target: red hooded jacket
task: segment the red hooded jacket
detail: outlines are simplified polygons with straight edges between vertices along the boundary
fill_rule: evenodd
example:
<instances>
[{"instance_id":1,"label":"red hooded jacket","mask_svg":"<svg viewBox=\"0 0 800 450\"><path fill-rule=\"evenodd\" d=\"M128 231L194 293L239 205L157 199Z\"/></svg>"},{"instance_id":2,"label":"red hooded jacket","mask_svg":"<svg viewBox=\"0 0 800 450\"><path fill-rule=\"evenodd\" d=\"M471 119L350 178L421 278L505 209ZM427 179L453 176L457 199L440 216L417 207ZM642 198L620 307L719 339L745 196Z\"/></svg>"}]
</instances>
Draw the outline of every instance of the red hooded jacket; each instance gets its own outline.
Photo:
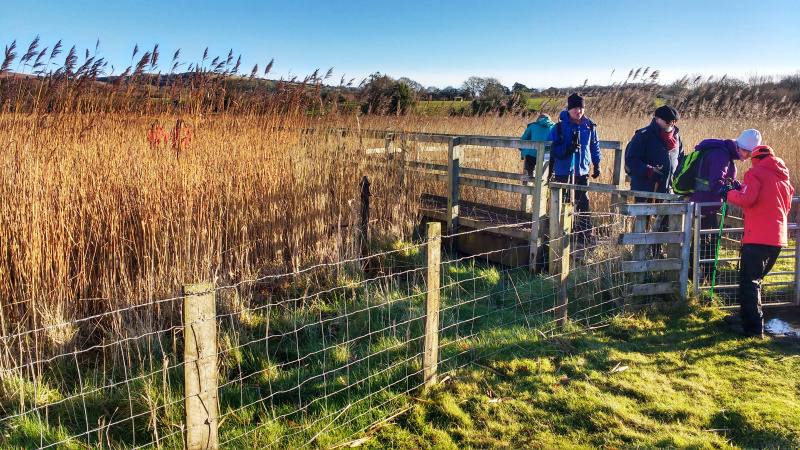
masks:
<instances>
[{"instance_id":1,"label":"red hooded jacket","mask_svg":"<svg viewBox=\"0 0 800 450\"><path fill-rule=\"evenodd\" d=\"M753 167L744 174L741 190L729 192L727 198L731 203L742 207L744 215L744 229L743 244L751 243L785 247L788 245L788 213L791 207L792 196L794 191L789 178L789 172L783 160L775 155L760 159L751 159Z\"/></svg>"}]
</instances>

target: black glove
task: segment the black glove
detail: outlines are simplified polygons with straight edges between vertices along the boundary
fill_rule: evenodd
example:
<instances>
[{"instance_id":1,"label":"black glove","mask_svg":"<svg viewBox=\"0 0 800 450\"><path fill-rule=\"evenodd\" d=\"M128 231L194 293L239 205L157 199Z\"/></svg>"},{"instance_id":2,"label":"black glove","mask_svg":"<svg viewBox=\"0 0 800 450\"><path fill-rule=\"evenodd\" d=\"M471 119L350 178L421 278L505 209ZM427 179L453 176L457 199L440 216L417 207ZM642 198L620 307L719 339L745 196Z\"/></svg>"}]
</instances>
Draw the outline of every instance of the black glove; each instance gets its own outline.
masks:
<instances>
[{"instance_id":1,"label":"black glove","mask_svg":"<svg viewBox=\"0 0 800 450\"><path fill-rule=\"evenodd\" d=\"M580 148L580 144L576 143L570 143L565 147L565 152L566 156L571 156L576 153L579 149Z\"/></svg>"},{"instance_id":2,"label":"black glove","mask_svg":"<svg viewBox=\"0 0 800 450\"><path fill-rule=\"evenodd\" d=\"M593 169L592 177L593 179L597 179L600 175L600 169L599 164L594 164Z\"/></svg>"},{"instance_id":3,"label":"black glove","mask_svg":"<svg viewBox=\"0 0 800 450\"><path fill-rule=\"evenodd\" d=\"M718 192L718 194L723 201L727 201L727 196L729 191L735 190L733 186L728 185L724 185Z\"/></svg>"}]
</instances>

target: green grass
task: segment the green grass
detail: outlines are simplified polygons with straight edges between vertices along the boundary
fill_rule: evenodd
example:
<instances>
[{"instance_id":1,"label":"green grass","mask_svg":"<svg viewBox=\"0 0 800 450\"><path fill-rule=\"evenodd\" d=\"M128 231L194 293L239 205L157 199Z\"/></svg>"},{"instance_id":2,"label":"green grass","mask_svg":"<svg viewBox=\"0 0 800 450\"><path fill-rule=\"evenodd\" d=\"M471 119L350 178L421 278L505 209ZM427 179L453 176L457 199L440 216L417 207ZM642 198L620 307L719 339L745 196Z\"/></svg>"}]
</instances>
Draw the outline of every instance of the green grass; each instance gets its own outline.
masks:
<instances>
[{"instance_id":1,"label":"green grass","mask_svg":"<svg viewBox=\"0 0 800 450\"><path fill-rule=\"evenodd\" d=\"M227 448L294 448L310 443L309 448L325 448L344 441L364 439L363 448L603 447L720 447L728 442L739 447L791 447L799 445L797 358L788 358L800 350L796 341L768 340L763 342L737 339L725 331L721 311L684 304L619 315L610 301L613 279L593 276L587 268L572 272L571 318L562 337L540 332L552 326L554 299L552 282L527 273L469 260L443 265L440 324L440 372L450 377L429 390L420 390L425 278L411 269L424 266L424 253L415 248L373 258L364 268L341 268L335 276L313 276L270 290L270 302L256 296L249 301L262 309L224 317L219 328L220 438ZM161 448L182 448L183 376L181 340L175 341L163 339L113 346L96 354L55 360L35 384L6 376L0 406L14 418L0 423L0 448L30 448L70 439L63 448L129 448L160 440ZM226 292L217 302L237 301L239 292ZM36 405L49 404L37 414L24 414ZM609 373L617 364L630 367L623 372Z\"/></svg>"},{"instance_id":2,"label":"green grass","mask_svg":"<svg viewBox=\"0 0 800 450\"><path fill-rule=\"evenodd\" d=\"M459 101L442 101L424 100L418 102L415 108L415 113L425 115L449 115L451 112L455 114L460 114L471 111L471 107L472 101L465 100Z\"/></svg>"},{"instance_id":3,"label":"green grass","mask_svg":"<svg viewBox=\"0 0 800 450\"><path fill-rule=\"evenodd\" d=\"M797 448L800 443L799 360L800 343L796 340L771 339L763 341L736 338L726 330L718 310L683 304L616 318L609 328L559 339L524 341L480 363L487 368L473 366L460 370L446 382L428 391L406 414L375 435L367 448L423 449L428 448L558 448L589 447L606 448L657 447L680 448ZM628 370L611 373L618 365Z\"/></svg>"}]
</instances>

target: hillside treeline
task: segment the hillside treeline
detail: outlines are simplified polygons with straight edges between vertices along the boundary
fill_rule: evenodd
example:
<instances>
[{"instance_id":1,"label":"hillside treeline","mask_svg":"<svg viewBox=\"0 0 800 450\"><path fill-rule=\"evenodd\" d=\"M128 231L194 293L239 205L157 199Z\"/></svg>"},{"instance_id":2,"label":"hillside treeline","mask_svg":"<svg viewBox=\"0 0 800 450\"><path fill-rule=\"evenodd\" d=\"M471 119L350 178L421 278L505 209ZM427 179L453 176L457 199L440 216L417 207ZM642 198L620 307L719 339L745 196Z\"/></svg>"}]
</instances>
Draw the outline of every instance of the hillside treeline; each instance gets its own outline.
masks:
<instances>
[{"instance_id":1,"label":"hillside treeline","mask_svg":"<svg viewBox=\"0 0 800 450\"><path fill-rule=\"evenodd\" d=\"M792 111L800 102L800 74L778 77L754 77L746 81L724 76L720 78L686 77L665 85L659 83L659 71L648 68L631 70L625 81L608 86L588 85L538 90L518 82L509 87L490 77L470 77L459 87L427 87L406 77L395 78L376 72L357 85L343 77L338 84L331 80L332 68L323 75L319 70L302 78L267 80L273 64L272 60L261 69L257 63L248 73L241 66L241 55L235 58L232 50L225 56L209 57L207 48L200 62L188 64L181 61L180 49L166 62L160 54L158 43L151 51L141 51L136 45L131 58L131 65L115 76L105 58L98 56L99 40L93 54L88 49L80 55L75 46L67 51L60 41L53 47L42 47L37 36L24 53L15 42L6 46L0 73L0 111L33 113L74 112L129 112L141 114L175 114L200 113L320 115L333 113L387 115L430 113L426 109L415 107L422 102L467 100L472 102L471 108L448 109L450 114L466 115L503 114L529 114L541 111L556 113L563 107L564 98L571 92L578 91L589 97L591 109L609 108L644 114L652 109L654 102L672 104L688 117L721 109L733 115L737 110L764 109L779 113ZM544 102L531 102L536 98Z\"/></svg>"}]
</instances>

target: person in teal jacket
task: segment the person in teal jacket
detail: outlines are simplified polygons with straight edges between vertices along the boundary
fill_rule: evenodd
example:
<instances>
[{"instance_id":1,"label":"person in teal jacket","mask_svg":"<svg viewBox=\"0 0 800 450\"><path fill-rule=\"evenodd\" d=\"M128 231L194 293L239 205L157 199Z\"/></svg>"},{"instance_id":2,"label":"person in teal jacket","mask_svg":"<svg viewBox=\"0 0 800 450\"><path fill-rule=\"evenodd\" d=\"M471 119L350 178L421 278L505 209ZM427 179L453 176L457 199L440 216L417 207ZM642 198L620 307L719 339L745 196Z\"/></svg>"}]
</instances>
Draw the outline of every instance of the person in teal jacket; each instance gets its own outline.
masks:
<instances>
[{"instance_id":1,"label":"person in teal jacket","mask_svg":"<svg viewBox=\"0 0 800 450\"><path fill-rule=\"evenodd\" d=\"M530 123L527 127L520 139L534 141L547 141L551 130L555 125L547 114L540 114L535 122ZM524 173L522 177L522 181L529 181L533 179L533 173L536 165L537 157L537 149L520 149L521 153L521 157L524 161Z\"/></svg>"}]
</instances>

